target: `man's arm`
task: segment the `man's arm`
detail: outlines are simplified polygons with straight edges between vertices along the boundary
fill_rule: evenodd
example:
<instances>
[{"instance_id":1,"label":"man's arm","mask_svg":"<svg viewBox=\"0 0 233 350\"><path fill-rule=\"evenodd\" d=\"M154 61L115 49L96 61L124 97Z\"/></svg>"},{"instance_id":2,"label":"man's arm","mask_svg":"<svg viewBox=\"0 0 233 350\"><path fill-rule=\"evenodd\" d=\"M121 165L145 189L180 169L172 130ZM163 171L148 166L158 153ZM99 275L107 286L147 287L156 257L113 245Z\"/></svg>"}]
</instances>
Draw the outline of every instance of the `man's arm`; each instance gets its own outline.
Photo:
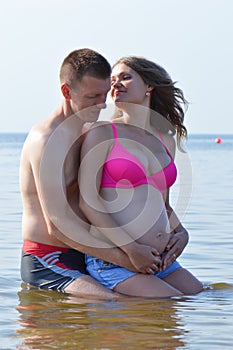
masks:
<instances>
[{"instance_id":1,"label":"man's arm","mask_svg":"<svg viewBox=\"0 0 233 350\"><path fill-rule=\"evenodd\" d=\"M62 141L59 145L59 153L57 143L49 142L46 136L38 134L37 138L33 137L28 146L29 159L35 181L36 189L45 221L47 226L48 234L69 246L84 253L92 255L102 259L135 271L135 268L130 261L127 255L119 248L115 247L106 241L100 240L89 234L89 225L74 213L67 200L66 195L66 183L64 178L63 165L63 160L65 153L62 155L63 150L61 145L65 144L64 135ZM30 152L31 148L34 151Z\"/></svg>"},{"instance_id":2,"label":"man's arm","mask_svg":"<svg viewBox=\"0 0 233 350\"><path fill-rule=\"evenodd\" d=\"M93 237L88 234L89 226L87 223L76 215L72 209L67 199L66 192L66 181L64 175L64 161L66 154L66 148L65 144L69 143L69 139L65 139L66 134L61 135L61 142L59 143L56 138L54 143L45 135L39 133L36 137L33 135L27 146L28 157L33 174L37 194L47 227L48 234L57 238L60 232L69 238L74 241L80 241L85 246L94 246L104 248L112 247L107 242L101 241Z\"/></svg>"},{"instance_id":3,"label":"man's arm","mask_svg":"<svg viewBox=\"0 0 233 350\"><path fill-rule=\"evenodd\" d=\"M58 231L55 234L56 238L57 238L64 243L70 247L83 253L91 255L103 260L107 261L113 264L124 267L132 271L138 272L137 271L130 261L128 257L121 249L117 247L107 248L99 248L88 246L83 245L76 241L72 240L65 235ZM85 233L89 235L89 232Z\"/></svg>"}]
</instances>

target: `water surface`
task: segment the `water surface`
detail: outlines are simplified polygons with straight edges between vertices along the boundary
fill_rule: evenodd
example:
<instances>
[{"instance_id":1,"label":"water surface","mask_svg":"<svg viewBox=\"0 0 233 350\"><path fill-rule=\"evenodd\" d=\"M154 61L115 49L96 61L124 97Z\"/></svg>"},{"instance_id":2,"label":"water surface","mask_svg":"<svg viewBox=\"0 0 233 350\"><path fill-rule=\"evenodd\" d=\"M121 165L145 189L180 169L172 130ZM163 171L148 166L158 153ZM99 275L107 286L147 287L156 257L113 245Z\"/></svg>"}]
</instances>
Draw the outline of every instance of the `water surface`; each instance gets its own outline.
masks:
<instances>
[{"instance_id":1,"label":"water surface","mask_svg":"<svg viewBox=\"0 0 233 350\"><path fill-rule=\"evenodd\" d=\"M189 159L191 170L191 179L185 178L187 191L180 193L178 185L174 187L173 200L175 206L178 198L188 195L184 202L189 204L182 219L190 234L189 244L179 261L204 283L213 287L197 295L169 300L148 300L137 298L118 301L107 300L101 301L74 297L58 293L33 289L29 290L20 280L19 271L20 251L22 242L21 233L21 214L22 210L18 184L18 171L21 148L26 135L20 134L0 134L0 170L1 206L0 219L1 225L0 240L0 270L0 349L91 349L208 349L231 349L233 329L233 279L232 258L233 238L232 231L233 193L232 189L233 175L233 135L222 135L223 144L214 144L215 135L192 135L188 143ZM191 182L191 198L189 196Z\"/></svg>"}]
</instances>

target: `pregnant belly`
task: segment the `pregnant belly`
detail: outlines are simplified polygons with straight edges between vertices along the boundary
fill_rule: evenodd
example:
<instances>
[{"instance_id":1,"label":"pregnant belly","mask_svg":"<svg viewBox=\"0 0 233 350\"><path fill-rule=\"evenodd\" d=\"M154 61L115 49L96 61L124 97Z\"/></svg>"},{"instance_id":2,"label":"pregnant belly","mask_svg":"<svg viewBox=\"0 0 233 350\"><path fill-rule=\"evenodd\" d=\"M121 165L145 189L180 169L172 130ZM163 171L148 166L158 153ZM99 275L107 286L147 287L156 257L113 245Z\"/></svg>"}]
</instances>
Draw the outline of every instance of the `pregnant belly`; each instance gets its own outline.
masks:
<instances>
[{"instance_id":1,"label":"pregnant belly","mask_svg":"<svg viewBox=\"0 0 233 350\"><path fill-rule=\"evenodd\" d=\"M163 199L161 193L153 187L149 185L144 185L129 189L104 189L102 196L105 201L105 207L107 212L111 214L117 224L123 228L132 238L132 240L136 240L140 243L149 245L154 247L161 253L163 252L170 238L168 217L167 216Z\"/></svg>"}]
</instances>

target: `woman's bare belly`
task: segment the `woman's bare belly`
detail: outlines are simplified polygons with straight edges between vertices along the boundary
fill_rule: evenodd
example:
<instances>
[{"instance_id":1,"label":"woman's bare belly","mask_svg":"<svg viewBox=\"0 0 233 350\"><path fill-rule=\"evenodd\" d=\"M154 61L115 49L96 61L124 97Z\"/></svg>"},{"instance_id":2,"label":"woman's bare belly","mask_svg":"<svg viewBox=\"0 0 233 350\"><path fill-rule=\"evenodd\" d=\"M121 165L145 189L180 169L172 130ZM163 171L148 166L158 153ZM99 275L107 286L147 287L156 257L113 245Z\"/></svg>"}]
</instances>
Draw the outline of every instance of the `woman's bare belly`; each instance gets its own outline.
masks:
<instances>
[{"instance_id":1,"label":"woman's bare belly","mask_svg":"<svg viewBox=\"0 0 233 350\"><path fill-rule=\"evenodd\" d=\"M170 238L169 227L169 223L165 208L164 202L161 193L156 189L149 185L143 185L129 189L124 189L102 188L101 193L107 213L111 214L117 225L122 227L129 234L132 239L140 243L152 246L158 250L160 254L163 252ZM92 226L91 231L92 234L101 238L102 234Z\"/></svg>"}]
</instances>

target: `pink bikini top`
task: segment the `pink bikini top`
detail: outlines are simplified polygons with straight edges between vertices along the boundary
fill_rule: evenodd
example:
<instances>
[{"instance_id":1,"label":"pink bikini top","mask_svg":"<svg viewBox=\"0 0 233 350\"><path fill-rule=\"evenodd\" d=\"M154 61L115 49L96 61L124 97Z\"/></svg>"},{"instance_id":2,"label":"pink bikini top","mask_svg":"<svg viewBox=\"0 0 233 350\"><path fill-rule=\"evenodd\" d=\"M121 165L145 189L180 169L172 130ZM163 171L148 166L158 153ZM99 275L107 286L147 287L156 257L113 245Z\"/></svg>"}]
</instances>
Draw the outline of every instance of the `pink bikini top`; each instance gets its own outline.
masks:
<instances>
[{"instance_id":1,"label":"pink bikini top","mask_svg":"<svg viewBox=\"0 0 233 350\"><path fill-rule=\"evenodd\" d=\"M161 140L171 161L165 168L158 172L149 176L147 176L145 168L138 158L137 158L123 147L119 142L116 127L114 123L111 123L112 125L114 137L115 142L111 151L107 159L104 164L101 184L101 188L130 188L139 186L145 184L149 184L153 186L157 189L162 193L170 187L175 182L177 175L177 170L174 162L167 148L164 143L162 135L160 135Z\"/></svg>"}]
</instances>

